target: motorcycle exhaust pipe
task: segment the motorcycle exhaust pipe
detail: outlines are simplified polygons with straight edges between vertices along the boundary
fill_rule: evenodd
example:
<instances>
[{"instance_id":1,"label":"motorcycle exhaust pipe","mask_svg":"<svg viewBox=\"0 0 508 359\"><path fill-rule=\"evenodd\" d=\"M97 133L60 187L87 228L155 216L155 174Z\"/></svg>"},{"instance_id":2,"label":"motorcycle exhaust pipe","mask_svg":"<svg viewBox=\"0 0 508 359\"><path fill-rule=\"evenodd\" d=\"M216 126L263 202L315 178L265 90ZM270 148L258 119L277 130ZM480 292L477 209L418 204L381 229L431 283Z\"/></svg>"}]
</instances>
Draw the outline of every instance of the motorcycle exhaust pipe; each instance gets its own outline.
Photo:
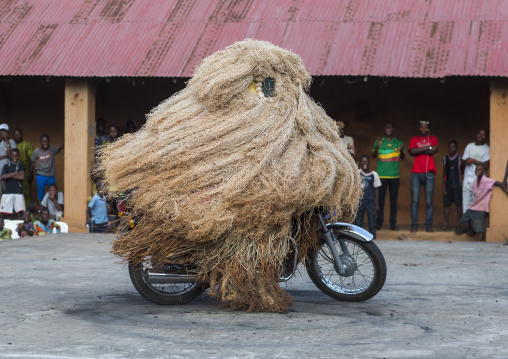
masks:
<instances>
[{"instance_id":1,"label":"motorcycle exhaust pipe","mask_svg":"<svg viewBox=\"0 0 508 359\"><path fill-rule=\"evenodd\" d=\"M145 279L146 283L151 284L161 284L182 283L196 283L197 279L195 275L176 274L154 273L147 271L145 275Z\"/></svg>"}]
</instances>

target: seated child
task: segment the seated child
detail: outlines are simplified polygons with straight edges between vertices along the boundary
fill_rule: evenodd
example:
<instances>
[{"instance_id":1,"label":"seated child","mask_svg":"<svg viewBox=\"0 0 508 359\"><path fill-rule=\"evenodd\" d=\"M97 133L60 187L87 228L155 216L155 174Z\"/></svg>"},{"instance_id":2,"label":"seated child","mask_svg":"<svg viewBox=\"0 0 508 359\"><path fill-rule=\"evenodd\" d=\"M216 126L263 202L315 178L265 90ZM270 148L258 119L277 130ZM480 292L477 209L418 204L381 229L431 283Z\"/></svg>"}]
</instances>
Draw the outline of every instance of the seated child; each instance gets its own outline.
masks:
<instances>
[{"instance_id":1,"label":"seated child","mask_svg":"<svg viewBox=\"0 0 508 359\"><path fill-rule=\"evenodd\" d=\"M354 225L361 227L363 226L364 213L366 210L367 214L369 231L376 239L376 223L375 219L376 211L378 208L378 189L381 185L381 182L377 172L369 169L369 155L362 155L360 159L360 167L359 172L362 179L363 197L360 203Z\"/></svg>"},{"instance_id":2,"label":"seated child","mask_svg":"<svg viewBox=\"0 0 508 359\"><path fill-rule=\"evenodd\" d=\"M56 229L57 233L61 233L61 229L54 219L50 219L50 214L48 208L43 208L40 212L40 219L34 223L34 227L35 235L40 236L44 235L53 234L53 230Z\"/></svg>"},{"instance_id":3,"label":"seated child","mask_svg":"<svg viewBox=\"0 0 508 359\"><path fill-rule=\"evenodd\" d=\"M40 207L38 203L39 202L30 202L27 208L31 215L31 219L33 223L36 221L38 221L40 217Z\"/></svg>"},{"instance_id":4,"label":"seated child","mask_svg":"<svg viewBox=\"0 0 508 359\"><path fill-rule=\"evenodd\" d=\"M477 235L477 240L481 241L485 240L485 221L486 217L489 212L489 205L492 192L494 186L498 186L502 188L506 191L503 186L503 183L487 177L484 175L485 171L485 164L477 164L475 171L477 178L473 184L472 190L474 195L473 202L467 211L462 215L460 222L460 229L457 230L457 234L461 234L472 229Z\"/></svg>"},{"instance_id":5,"label":"seated child","mask_svg":"<svg viewBox=\"0 0 508 359\"><path fill-rule=\"evenodd\" d=\"M12 231L10 229L4 228L4 222L3 218L0 218L0 241L6 240L10 240L12 235Z\"/></svg>"},{"instance_id":6,"label":"seated child","mask_svg":"<svg viewBox=\"0 0 508 359\"><path fill-rule=\"evenodd\" d=\"M58 192L57 185L55 184L51 184L48 189L48 191L41 202L42 207L46 208L49 210L51 218L56 220L60 220L63 215L64 205L64 196L62 192Z\"/></svg>"},{"instance_id":7,"label":"seated child","mask_svg":"<svg viewBox=\"0 0 508 359\"><path fill-rule=\"evenodd\" d=\"M5 164L1 173L1 179L5 181L5 189L1 198L0 205L0 212L3 216L7 214L17 213L18 219L21 219L21 215L25 208L25 202L23 194L22 182L24 178L25 169L25 165L19 162L20 154L19 149L11 149L11 163Z\"/></svg>"},{"instance_id":8,"label":"seated child","mask_svg":"<svg viewBox=\"0 0 508 359\"><path fill-rule=\"evenodd\" d=\"M23 211L23 223L18 224L18 226L16 230L17 231L19 236L22 237L29 236L33 236L35 231L34 229L34 225L32 221L31 215L29 211L25 211L24 213Z\"/></svg>"},{"instance_id":9,"label":"seated child","mask_svg":"<svg viewBox=\"0 0 508 359\"><path fill-rule=\"evenodd\" d=\"M103 185L101 181L97 181L96 185L97 187L97 192L92 199L89 204L86 210L86 221L89 228L90 233L108 233L108 217L107 212L106 197L104 193Z\"/></svg>"}]
</instances>

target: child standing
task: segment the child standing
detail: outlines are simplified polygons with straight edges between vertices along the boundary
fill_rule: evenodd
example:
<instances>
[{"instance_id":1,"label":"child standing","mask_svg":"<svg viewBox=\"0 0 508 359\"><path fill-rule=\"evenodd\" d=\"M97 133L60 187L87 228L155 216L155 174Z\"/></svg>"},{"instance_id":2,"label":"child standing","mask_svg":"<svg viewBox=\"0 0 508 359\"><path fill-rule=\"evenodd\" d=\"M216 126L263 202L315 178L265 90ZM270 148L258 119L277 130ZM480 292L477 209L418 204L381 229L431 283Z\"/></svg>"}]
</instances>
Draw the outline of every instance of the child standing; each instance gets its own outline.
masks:
<instances>
[{"instance_id":1,"label":"child standing","mask_svg":"<svg viewBox=\"0 0 508 359\"><path fill-rule=\"evenodd\" d=\"M25 168L24 164L19 162L20 153L17 148L11 150L11 163L4 165L1 175L1 179L5 181L5 189L0 202L0 212L2 217L8 214L16 213L19 220L21 216L25 209L25 202L23 194L23 190L21 182L24 178Z\"/></svg>"},{"instance_id":2,"label":"child standing","mask_svg":"<svg viewBox=\"0 0 508 359\"><path fill-rule=\"evenodd\" d=\"M101 181L97 181L96 185L97 187L97 192L92 199L89 204L86 210L86 221L89 228L89 232L94 233L104 233L108 232L108 218L107 211L106 198L104 194L103 185Z\"/></svg>"},{"instance_id":3,"label":"child standing","mask_svg":"<svg viewBox=\"0 0 508 359\"><path fill-rule=\"evenodd\" d=\"M378 188L382 185L378 173L369 169L370 160L368 155L362 155L360 159L360 167L359 172L362 179L362 185L364 193L360 204L354 224L361 227L363 226L364 212L367 212L368 224L369 231L376 239L376 226L375 219L376 210L378 210Z\"/></svg>"},{"instance_id":4,"label":"child standing","mask_svg":"<svg viewBox=\"0 0 508 359\"><path fill-rule=\"evenodd\" d=\"M443 157L443 192L444 214L444 225L441 230L449 230L449 220L450 208L453 203L455 204L457 211L457 230L460 226L460 220L462 212L462 169L461 156L457 153L458 145L457 140L451 140L448 145L449 154Z\"/></svg>"},{"instance_id":5,"label":"child standing","mask_svg":"<svg viewBox=\"0 0 508 359\"><path fill-rule=\"evenodd\" d=\"M56 146L50 146L50 140L48 135L44 134L40 137L41 146L34 151L31 158L32 168L35 171L38 194L38 201L40 202L44 197L45 191L45 187L55 183L55 177L56 173L55 166L55 155L59 153L64 147L64 145Z\"/></svg>"},{"instance_id":6,"label":"child standing","mask_svg":"<svg viewBox=\"0 0 508 359\"><path fill-rule=\"evenodd\" d=\"M460 223L460 229L457 230L457 234L461 234L472 229L477 235L477 240L481 241L485 240L485 220L489 210L490 199L492 195L493 186L499 186L506 192L503 183L487 177L485 175L486 166L482 163L477 163L475 171L477 178L472 186L473 196L474 194L473 201L471 205L461 218Z\"/></svg>"}]
</instances>

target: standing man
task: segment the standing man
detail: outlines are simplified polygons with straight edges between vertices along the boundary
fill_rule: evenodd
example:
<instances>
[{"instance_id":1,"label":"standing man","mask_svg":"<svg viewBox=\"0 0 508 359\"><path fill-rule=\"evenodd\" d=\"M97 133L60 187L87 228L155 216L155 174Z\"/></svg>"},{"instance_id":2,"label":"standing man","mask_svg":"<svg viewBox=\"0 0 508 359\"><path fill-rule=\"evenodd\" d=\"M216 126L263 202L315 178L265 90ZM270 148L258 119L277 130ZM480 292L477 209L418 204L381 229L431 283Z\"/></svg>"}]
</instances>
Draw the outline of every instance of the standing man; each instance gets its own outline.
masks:
<instances>
[{"instance_id":1,"label":"standing man","mask_svg":"<svg viewBox=\"0 0 508 359\"><path fill-rule=\"evenodd\" d=\"M374 144L372 155L374 158L378 157L377 166L377 172L381 181L381 186L379 189L379 207L377 214L376 226L378 230L381 229L384 219L384 206L387 190L389 190L390 206L390 229L396 231L400 229L396 226L397 206L397 201L400 183L399 161L405 159L404 146L403 142L393 136L393 132L394 126L392 122L386 122L384 130L384 138L378 137Z\"/></svg>"},{"instance_id":2,"label":"standing man","mask_svg":"<svg viewBox=\"0 0 508 359\"><path fill-rule=\"evenodd\" d=\"M433 155L438 152L438 142L437 137L429 135L430 125L429 121L419 121L419 128L420 136L411 137L408 153L415 158L411 173L411 232L416 232L418 229L418 210L420 191L422 184L424 188L426 207L426 214L425 225L427 232L435 232L432 226L433 222L433 205L434 183L434 177L437 172L434 160Z\"/></svg>"},{"instance_id":3,"label":"standing man","mask_svg":"<svg viewBox=\"0 0 508 359\"><path fill-rule=\"evenodd\" d=\"M6 124L0 124L0 172L2 168L3 170L4 165L11 163L10 157L11 153L11 150L16 148L15 142L11 139L9 139L9 126ZM0 184L0 197L2 196L5 185L3 179Z\"/></svg>"},{"instance_id":4,"label":"standing man","mask_svg":"<svg viewBox=\"0 0 508 359\"><path fill-rule=\"evenodd\" d=\"M483 129L478 131L475 142L469 143L466 147L462 158L465 166L463 183L462 198L463 214L467 211L473 202L474 197L472 188L474 183L477 178L475 171L476 171L476 165L483 164L487 170L490 163L490 147L486 144L487 130Z\"/></svg>"},{"instance_id":5,"label":"standing man","mask_svg":"<svg viewBox=\"0 0 508 359\"><path fill-rule=\"evenodd\" d=\"M17 148L20 152L20 157L19 162L25 165L25 173L23 181L21 182L26 208L31 201L31 185L32 179L31 158L34 150L33 146L28 142L23 139L23 134L22 129L16 128L13 133L13 137Z\"/></svg>"}]
</instances>

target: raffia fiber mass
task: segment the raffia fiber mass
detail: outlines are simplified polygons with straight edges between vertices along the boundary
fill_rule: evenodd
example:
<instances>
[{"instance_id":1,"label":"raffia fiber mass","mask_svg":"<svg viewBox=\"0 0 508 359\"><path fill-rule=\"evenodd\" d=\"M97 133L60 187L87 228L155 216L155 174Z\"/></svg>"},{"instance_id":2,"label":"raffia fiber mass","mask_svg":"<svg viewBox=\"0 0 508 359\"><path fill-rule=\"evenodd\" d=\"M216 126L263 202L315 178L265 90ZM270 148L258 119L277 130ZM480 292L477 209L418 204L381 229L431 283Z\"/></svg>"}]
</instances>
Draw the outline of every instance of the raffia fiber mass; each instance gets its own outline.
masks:
<instances>
[{"instance_id":1,"label":"raffia fiber mass","mask_svg":"<svg viewBox=\"0 0 508 359\"><path fill-rule=\"evenodd\" d=\"M200 270L200 279L210 283L210 294L218 297L226 306L251 310L284 311L292 304L292 297L279 287L278 280L286 255L290 249L289 235L293 235L292 226L298 225L297 239L301 261L309 248L317 246L315 224L308 210L322 205L344 221L353 220L361 194L361 182L354 160L342 145L336 124L306 93L311 80L299 56L265 41L245 40L236 43L204 59L185 88L151 111L143 128L134 134L127 134L102 151L100 169L105 175L109 187L120 192L134 188L131 203L133 213L142 215L135 229L114 241L112 252L128 260L139 262L146 256L153 256L164 262L175 258L196 263ZM260 82L269 77L275 82L275 97L261 98L247 88L253 82Z\"/></svg>"}]
</instances>

